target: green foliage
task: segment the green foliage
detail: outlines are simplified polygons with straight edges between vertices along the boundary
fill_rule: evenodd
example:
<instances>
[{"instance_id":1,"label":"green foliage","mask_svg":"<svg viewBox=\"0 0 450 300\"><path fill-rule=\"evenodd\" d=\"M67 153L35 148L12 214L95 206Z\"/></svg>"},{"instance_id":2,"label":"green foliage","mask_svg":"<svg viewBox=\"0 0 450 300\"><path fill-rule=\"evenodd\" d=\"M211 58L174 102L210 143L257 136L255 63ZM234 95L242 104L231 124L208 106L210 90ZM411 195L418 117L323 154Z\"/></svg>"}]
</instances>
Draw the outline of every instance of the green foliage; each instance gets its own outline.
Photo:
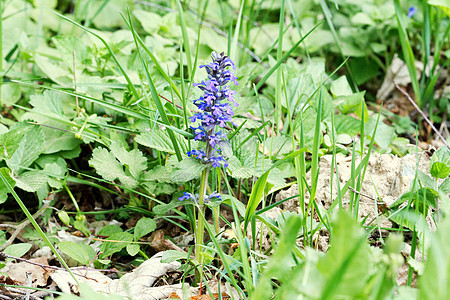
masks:
<instances>
[{"instance_id":1,"label":"green foliage","mask_svg":"<svg viewBox=\"0 0 450 300\"><path fill-rule=\"evenodd\" d=\"M78 262L83 265L87 265L92 261L93 261L96 256L96 252L95 251L91 246L84 244L78 244L74 242L68 241L64 241L66 242L61 242L57 244L59 250L63 251L62 252Z\"/></svg>"}]
</instances>

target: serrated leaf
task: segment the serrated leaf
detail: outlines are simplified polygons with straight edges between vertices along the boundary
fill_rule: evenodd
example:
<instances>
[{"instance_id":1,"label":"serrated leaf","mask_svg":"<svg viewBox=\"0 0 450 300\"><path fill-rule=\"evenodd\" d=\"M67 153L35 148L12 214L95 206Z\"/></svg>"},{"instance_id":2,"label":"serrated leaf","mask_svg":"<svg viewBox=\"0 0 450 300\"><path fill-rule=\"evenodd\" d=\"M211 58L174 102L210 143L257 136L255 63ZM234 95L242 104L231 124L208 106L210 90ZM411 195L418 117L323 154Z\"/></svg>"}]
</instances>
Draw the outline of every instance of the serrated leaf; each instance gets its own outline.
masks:
<instances>
[{"instance_id":1,"label":"serrated leaf","mask_svg":"<svg viewBox=\"0 0 450 300\"><path fill-rule=\"evenodd\" d=\"M118 179L125 187L130 188L134 188L138 185L138 181L134 178L125 174L123 167L116 159L113 154L104 148L96 148L93 152L92 157L89 161L90 165L95 168L96 172L106 180L111 181Z\"/></svg>"},{"instance_id":2,"label":"serrated leaf","mask_svg":"<svg viewBox=\"0 0 450 300\"><path fill-rule=\"evenodd\" d=\"M129 171L134 178L139 178L143 171L147 170L147 159L142 153L142 152L137 149L132 150L128 152L120 142L113 141L110 147L111 151L114 155L123 165L127 167Z\"/></svg>"},{"instance_id":3,"label":"serrated leaf","mask_svg":"<svg viewBox=\"0 0 450 300\"><path fill-rule=\"evenodd\" d=\"M179 162L176 166L174 170L171 174L171 180L174 182L186 182L199 177L200 173L206 168L206 165L201 163L199 160L192 158L188 157Z\"/></svg>"},{"instance_id":4,"label":"serrated leaf","mask_svg":"<svg viewBox=\"0 0 450 300\"><path fill-rule=\"evenodd\" d=\"M101 253L102 251L101 257L102 259L108 257L113 254L120 251L133 241L133 235L127 232L121 232L119 233L114 233L108 238L103 243L100 249ZM110 241L112 242L107 242Z\"/></svg>"},{"instance_id":5,"label":"serrated leaf","mask_svg":"<svg viewBox=\"0 0 450 300\"><path fill-rule=\"evenodd\" d=\"M22 169L30 166L39 156L43 151L45 139L42 130L39 126L33 126L28 130L27 130L17 149L14 153L10 158L6 160L7 164L15 173L19 173Z\"/></svg>"},{"instance_id":6,"label":"serrated leaf","mask_svg":"<svg viewBox=\"0 0 450 300\"><path fill-rule=\"evenodd\" d=\"M70 241L65 241L57 244L59 249L64 253L81 264L83 265L87 265L96 257L96 253L94 249L90 246L85 244L78 244L74 242Z\"/></svg>"},{"instance_id":7,"label":"serrated leaf","mask_svg":"<svg viewBox=\"0 0 450 300\"><path fill-rule=\"evenodd\" d=\"M137 241L142 237L155 230L156 228L156 221L150 218L143 217L137 222L135 227L134 230L134 240Z\"/></svg>"},{"instance_id":8,"label":"serrated leaf","mask_svg":"<svg viewBox=\"0 0 450 300\"><path fill-rule=\"evenodd\" d=\"M7 247L3 252L6 254L17 257L21 257L27 253L30 249L32 246L32 244L26 243L17 243L19 244L14 244Z\"/></svg>"}]
</instances>

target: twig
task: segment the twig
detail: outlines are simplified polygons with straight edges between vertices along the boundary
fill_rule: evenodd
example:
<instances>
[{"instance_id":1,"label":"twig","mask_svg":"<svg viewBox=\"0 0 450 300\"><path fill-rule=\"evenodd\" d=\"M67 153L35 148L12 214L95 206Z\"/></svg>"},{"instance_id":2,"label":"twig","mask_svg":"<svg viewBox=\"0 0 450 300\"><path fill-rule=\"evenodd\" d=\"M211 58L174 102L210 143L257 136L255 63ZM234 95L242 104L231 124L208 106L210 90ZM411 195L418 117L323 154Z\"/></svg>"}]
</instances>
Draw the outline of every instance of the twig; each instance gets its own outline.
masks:
<instances>
[{"instance_id":1,"label":"twig","mask_svg":"<svg viewBox=\"0 0 450 300\"><path fill-rule=\"evenodd\" d=\"M31 220L27 219L18 225L17 225L15 230L11 235L9 239L4 244L0 246L0 251L2 251L7 247L13 243L15 239L20 233L24 228L30 224L30 221ZM33 219L35 219L38 217L49 207L50 201L44 201L43 206L33 215Z\"/></svg>"},{"instance_id":2,"label":"twig","mask_svg":"<svg viewBox=\"0 0 450 300\"><path fill-rule=\"evenodd\" d=\"M431 127L433 130L448 148L450 148L449 144L448 144L444 138L424 113L417 105L414 101L409 95L409 94L405 92L402 88L401 89L395 81L394 80L394 84L396 87L403 95L407 97L407 98L415 108L422 116Z\"/></svg>"},{"instance_id":3,"label":"twig","mask_svg":"<svg viewBox=\"0 0 450 300\"><path fill-rule=\"evenodd\" d=\"M369 195L362 192L360 192L356 190L350 186L349 185L348 189L355 193L360 194L360 195L372 200L376 201L376 199Z\"/></svg>"},{"instance_id":4,"label":"twig","mask_svg":"<svg viewBox=\"0 0 450 300\"><path fill-rule=\"evenodd\" d=\"M22 258L12 256L7 254L3 252L0 252L0 259L4 259L8 258L38 266L44 269L51 269L56 270L67 271L67 269L55 266L46 265ZM70 268L70 270L81 271L92 271L111 272L119 272L118 270L112 269L105 269L105 270L86 267L82 266L84 267L78 267ZM95 279L79 274L74 273L76 274L75 275L83 277L87 279L93 280L97 281Z\"/></svg>"}]
</instances>

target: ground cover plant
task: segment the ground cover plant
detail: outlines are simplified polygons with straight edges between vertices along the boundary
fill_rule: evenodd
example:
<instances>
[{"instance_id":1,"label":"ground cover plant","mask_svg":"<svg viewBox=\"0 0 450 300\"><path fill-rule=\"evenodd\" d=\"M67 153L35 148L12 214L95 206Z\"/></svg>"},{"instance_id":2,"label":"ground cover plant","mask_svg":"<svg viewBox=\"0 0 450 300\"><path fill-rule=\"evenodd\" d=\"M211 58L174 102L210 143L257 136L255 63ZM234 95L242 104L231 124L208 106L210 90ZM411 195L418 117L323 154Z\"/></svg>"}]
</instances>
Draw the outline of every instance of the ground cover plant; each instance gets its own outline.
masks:
<instances>
[{"instance_id":1,"label":"ground cover plant","mask_svg":"<svg viewBox=\"0 0 450 300\"><path fill-rule=\"evenodd\" d=\"M441 0L417 1L298 1L127 1L53 0L47 1L6 0L0 2L0 100L2 107L0 125L0 293L1 299L98 299L103 297L126 299L448 299L450 283L450 222L449 80L449 3Z\"/></svg>"}]
</instances>

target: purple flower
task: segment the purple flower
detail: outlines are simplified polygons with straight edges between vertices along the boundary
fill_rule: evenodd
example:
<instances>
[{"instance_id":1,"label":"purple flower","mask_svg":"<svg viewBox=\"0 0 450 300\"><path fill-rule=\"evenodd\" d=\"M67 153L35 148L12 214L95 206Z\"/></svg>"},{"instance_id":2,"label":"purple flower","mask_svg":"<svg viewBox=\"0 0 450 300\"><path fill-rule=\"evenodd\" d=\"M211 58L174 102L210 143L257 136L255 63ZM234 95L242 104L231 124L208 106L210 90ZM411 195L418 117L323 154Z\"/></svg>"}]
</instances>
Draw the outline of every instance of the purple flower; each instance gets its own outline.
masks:
<instances>
[{"instance_id":1,"label":"purple flower","mask_svg":"<svg viewBox=\"0 0 450 300\"><path fill-rule=\"evenodd\" d=\"M216 127L228 128L227 123L235 124L231 120L235 113L229 103L221 101L226 100L233 103L236 108L238 105L234 98L235 92L229 89L228 84L232 82L237 85L236 77L234 74L235 65L230 58L222 53L220 54L212 52L212 62L199 67L205 69L208 75L208 79L194 85L203 91L203 95L194 101L194 103L200 111L194 114L190 119L191 123L199 121L200 125L196 127L190 126L194 133L194 139L206 143L205 151L201 150L193 150L188 152L188 156L196 158L200 160L204 163L209 163L213 167L228 166L226 159L221 155L220 146L221 142L229 142L226 134L221 131L216 131Z\"/></svg>"},{"instance_id":2,"label":"purple flower","mask_svg":"<svg viewBox=\"0 0 450 300\"><path fill-rule=\"evenodd\" d=\"M196 196L190 193L186 192L185 193L184 191L183 196L179 197L178 200L181 201L187 200L191 199L195 201L196 200Z\"/></svg>"},{"instance_id":3,"label":"purple flower","mask_svg":"<svg viewBox=\"0 0 450 300\"><path fill-rule=\"evenodd\" d=\"M182 196L177 199L180 201L191 200L194 202L198 203L199 199L199 195L197 194L194 195L194 194L188 192L184 192ZM217 198L218 200L222 200L220 193L214 192L213 193L208 196L209 195L205 195L205 203L206 203L212 200L210 199Z\"/></svg>"},{"instance_id":4,"label":"purple flower","mask_svg":"<svg viewBox=\"0 0 450 300\"><path fill-rule=\"evenodd\" d=\"M411 18L417 13L417 11L416 7L412 6L411 6L408 11L408 17Z\"/></svg>"}]
</instances>

